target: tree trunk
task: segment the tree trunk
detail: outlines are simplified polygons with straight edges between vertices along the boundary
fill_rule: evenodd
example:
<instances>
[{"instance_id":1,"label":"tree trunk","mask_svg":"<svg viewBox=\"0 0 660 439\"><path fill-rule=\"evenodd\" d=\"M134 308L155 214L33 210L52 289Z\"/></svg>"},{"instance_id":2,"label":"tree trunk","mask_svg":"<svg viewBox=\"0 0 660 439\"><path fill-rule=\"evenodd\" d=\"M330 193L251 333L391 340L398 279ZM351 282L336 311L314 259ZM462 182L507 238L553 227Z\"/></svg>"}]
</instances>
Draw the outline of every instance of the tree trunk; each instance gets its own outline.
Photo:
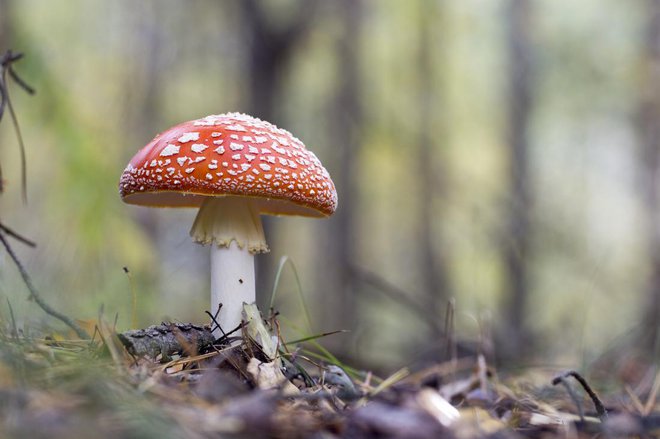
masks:
<instances>
[{"instance_id":1,"label":"tree trunk","mask_svg":"<svg viewBox=\"0 0 660 439\"><path fill-rule=\"evenodd\" d=\"M355 255L358 244L356 233L356 216L360 209L356 206L359 193L356 189L359 185L357 171L359 166L363 119L363 110L360 95L360 69L358 48L361 35L362 12L363 4L362 0L340 0L336 5L342 29L341 35L336 44L336 50L338 65L338 76L336 82L335 99L331 104L330 115L332 135L328 137L332 139L336 154L333 170L333 177L339 196L339 205L337 211L329 222L328 242L326 243L327 255L320 270L322 294L324 303L323 324L325 328L354 330L357 316L355 293L351 287L351 268L355 262ZM346 346L337 346L338 349L346 350Z\"/></svg>"},{"instance_id":2,"label":"tree trunk","mask_svg":"<svg viewBox=\"0 0 660 439\"><path fill-rule=\"evenodd\" d=\"M125 33L125 45L130 54L129 72L124 79L125 83L123 101L125 108L123 114L123 123L129 136L126 140L132 151L151 140L156 133L166 128L158 124L161 119L161 102L163 78L164 72L168 72L165 35L158 23L160 17L154 5L146 2L139 2L129 11L122 8L120 12L125 15L123 19L131 31ZM163 302L171 307L176 303L175 290L162 284L163 273L167 273L171 254L165 246L159 222L159 212L155 209L144 208L130 211L144 234L149 239L157 254L161 255L157 266L146 272L141 272L140 276L155 292Z\"/></svg>"},{"instance_id":3,"label":"tree trunk","mask_svg":"<svg viewBox=\"0 0 660 439\"><path fill-rule=\"evenodd\" d=\"M522 354L530 336L525 320L529 289L530 228L531 186L529 175L529 122L532 109L532 91L533 75L531 62L532 52L531 45L530 10L531 6L529 0L510 0L507 12L507 41L509 61L508 79L509 83L507 133L507 141L509 148L509 189L510 201L506 234L503 244L503 255L506 284L504 313L508 330L498 345L506 356L517 356Z\"/></svg>"},{"instance_id":4,"label":"tree trunk","mask_svg":"<svg viewBox=\"0 0 660 439\"><path fill-rule=\"evenodd\" d=\"M0 0L0 55L5 53L7 50L11 49L18 52L21 52L20 48L11 47L13 43L12 39L11 18L11 0Z\"/></svg>"},{"instance_id":5,"label":"tree trunk","mask_svg":"<svg viewBox=\"0 0 660 439\"><path fill-rule=\"evenodd\" d=\"M135 70L131 73L135 75L129 80L129 84L139 83L142 94L135 98L131 87L127 85L125 100L127 104L125 126L132 127L128 132L135 133L134 137L140 142L146 142L164 128L156 123L160 120L160 99L162 88L163 73L169 71L165 63L163 34L157 23L158 12L153 5L145 3L135 6L140 12L136 18L134 34L127 34L127 47L138 44L135 48L137 52ZM160 242L158 234L158 216L155 209L140 209L135 212L138 222L146 234L156 246Z\"/></svg>"},{"instance_id":6,"label":"tree trunk","mask_svg":"<svg viewBox=\"0 0 660 439\"><path fill-rule=\"evenodd\" d=\"M435 339L442 335L442 311L451 295L446 264L446 250L441 236L437 236L434 225L442 220L440 213L434 209L434 200L444 198L446 177L446 167L442 160L436 160L434 153L438 146L436 139L447 139L446 130L443 124L436 123L435 116L441 98L435 86L433 67L433 54L442 49L441 44L433 38L434 23L437 21L435 3L421 0L419 29L420 35L418 60L419 106L418 161L419 177L419 200L418 223L422 287L426 297L426 312L434 316L439 323L431 335Z\"/></svg>"},{"instance_id":7,"label":"tree trunk","mask_svg":"<svg viewBox=\"0 0 660 439\"><path fill-rule=\"evenodd\" d=\"M646 218L648 242L648 255L651 265L651 273L648 281L645 304L642 314L642 347L649 353L658 354L660 311L660 190L659 186L660 178L660 0L649 0L649 19L645 43L643 64L644 68L644 80L640 88L641 95L638 112L640 152L640 164L643 192L643 204L646 210Z\"/></svg>"},{"instance_id":8,"label":"tree trunk","mask_svg":"<svg viewBox=\"0 0 660 439\"><path fill-rule=\"evenodd\" d=\"M276 23L269 18L269 14L259 0L238 0L239 11L248 42L247 67L246 111L251 115L281 126L281 112L277 105L277 98L282 86L282 72L290 61L294 47L307 31L311 24L311 19L318 4L318 0L301 0L295 10L298 12L285 23ZM256 291L271 291L273 282L275 262L270 254L262 254L256 260ZM268 216L262 218L266 239L273 239L274 225Z\"/></svg>"}]
</instances>

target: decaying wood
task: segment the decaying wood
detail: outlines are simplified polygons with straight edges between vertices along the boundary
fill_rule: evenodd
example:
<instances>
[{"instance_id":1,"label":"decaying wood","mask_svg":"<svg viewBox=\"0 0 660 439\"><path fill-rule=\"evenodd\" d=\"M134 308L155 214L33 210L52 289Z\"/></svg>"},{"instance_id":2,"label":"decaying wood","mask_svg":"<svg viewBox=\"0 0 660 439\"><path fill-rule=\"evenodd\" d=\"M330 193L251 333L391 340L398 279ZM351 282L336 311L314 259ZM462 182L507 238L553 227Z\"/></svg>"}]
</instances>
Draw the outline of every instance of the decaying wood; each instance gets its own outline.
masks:
<instances>
[{"instance_id":1,"label":"decaying wood","mask_svg":"<svg viewBox=\"0 0 660 439\"><path fill-rule=\"evenodd\" d=\"M118 334L119 339L130 354L137 356L146 356L154 358L160 355L165 359L176 353L184 353L188 355L193 355L213 344L215 340L209 326L200 326L188 323L164 323L143 329L131 330Z\"/></svg>"}]
</instances>

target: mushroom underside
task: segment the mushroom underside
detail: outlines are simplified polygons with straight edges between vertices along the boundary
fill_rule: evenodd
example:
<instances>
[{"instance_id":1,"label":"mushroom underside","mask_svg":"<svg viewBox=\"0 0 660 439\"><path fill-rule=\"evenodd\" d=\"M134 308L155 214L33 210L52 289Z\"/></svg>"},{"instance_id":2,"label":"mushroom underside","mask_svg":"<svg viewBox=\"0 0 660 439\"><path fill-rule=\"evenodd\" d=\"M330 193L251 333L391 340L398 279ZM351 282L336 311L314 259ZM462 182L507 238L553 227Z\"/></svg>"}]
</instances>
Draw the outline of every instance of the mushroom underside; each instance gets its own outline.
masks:
<instances>
[{"instance_id":1,"label":"mushroom underside","mask_svg":"<svg viewBox=\"0 0 660 439\"><path fill-rule=\"evenodd\" d=\"M229 248L233 240L240 249L247 249L251 254L266 252L268 251L260 215L259 206L254 199L246 197L207 197L203 201L191 229L190 234L195 241L201 244Z\"/></svg>"},{"instance_id":2,"label":"mushroom underside","mask_svg":"<svg viewBox=\"0 0 660 439\"><path fill-rule=\"evenodd\" d=\"M158 192L136 192L124 196L123 201L129 204L154 207L172 207L176 208L199 207L212 198L224 199L237 198L244 198L250 200L252 205L262 214L277 215L298 216L322 218L328 216L315 208L306 206L302 204L298 204L286 199L282 199L253 196L223 195L211 196L202 193L167 191L160 191Z\"/></svg>"}]
</instances>

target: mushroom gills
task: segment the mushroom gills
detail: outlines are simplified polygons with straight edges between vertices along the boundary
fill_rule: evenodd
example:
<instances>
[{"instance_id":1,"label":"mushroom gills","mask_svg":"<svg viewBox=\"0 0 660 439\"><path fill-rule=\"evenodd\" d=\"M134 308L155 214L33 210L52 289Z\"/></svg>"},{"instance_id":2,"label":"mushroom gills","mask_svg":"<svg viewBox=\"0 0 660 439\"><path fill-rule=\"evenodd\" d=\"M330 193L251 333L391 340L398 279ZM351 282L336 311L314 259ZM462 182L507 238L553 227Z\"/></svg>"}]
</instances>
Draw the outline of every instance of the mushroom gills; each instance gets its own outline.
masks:
<instances>
[{"instance_id":1,"label":"mushroom gills","mask_svg":"<svg viewBox=\"0 0 660 439\"><path fill-rule=\"evenodd\" d=\"M246 249L252 254L269 252L266 242L259 211L252 200L248 197L230 196L208 197L202 203L190 232L191 237L197 242L204 245L214 244L220 247L230 248L231 241L235 241L240 249Z\"/></svg>"}]
</instances>

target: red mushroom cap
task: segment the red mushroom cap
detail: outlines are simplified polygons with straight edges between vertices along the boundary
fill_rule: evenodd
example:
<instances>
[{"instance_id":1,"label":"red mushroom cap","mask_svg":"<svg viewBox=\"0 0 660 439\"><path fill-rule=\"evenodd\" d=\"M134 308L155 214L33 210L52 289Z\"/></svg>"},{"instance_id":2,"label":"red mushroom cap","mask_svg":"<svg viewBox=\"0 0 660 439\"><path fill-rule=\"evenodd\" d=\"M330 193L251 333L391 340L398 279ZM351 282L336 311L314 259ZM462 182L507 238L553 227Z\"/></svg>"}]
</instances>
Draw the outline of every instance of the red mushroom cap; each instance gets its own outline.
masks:
<instances>
[{"instance_id":1,"label":"red mushroom cap","mask_svg":"<svg viewBox=\"0 0 660 439\"><path fill-rule=\"evenodd\" d=\"M229 113L218 115L212 115L180 124L158 135L134 156L122 174L119 185L120 196L128 204L165 207L199 207L206 196L234 196L257 197L260 213L311 216L329 216L335 211L337 204L337 193L331 178L316 156L305 148L304 144L290 133L272 124L244 114Z\"/></svg>"}]
</instances>

